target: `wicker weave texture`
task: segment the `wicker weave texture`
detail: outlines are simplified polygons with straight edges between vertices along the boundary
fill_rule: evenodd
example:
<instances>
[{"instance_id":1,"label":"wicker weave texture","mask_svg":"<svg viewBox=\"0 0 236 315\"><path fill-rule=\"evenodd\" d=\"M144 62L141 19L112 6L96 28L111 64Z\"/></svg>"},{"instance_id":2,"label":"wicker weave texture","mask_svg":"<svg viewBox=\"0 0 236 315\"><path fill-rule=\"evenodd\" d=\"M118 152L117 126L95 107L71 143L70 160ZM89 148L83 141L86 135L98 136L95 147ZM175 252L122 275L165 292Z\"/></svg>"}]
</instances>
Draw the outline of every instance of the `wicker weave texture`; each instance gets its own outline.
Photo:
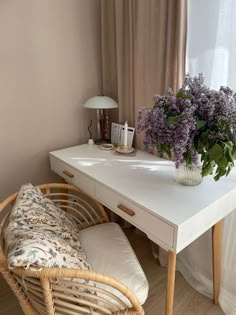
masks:
<instances>
[{"instance_id":1,"label":"wicker weave texture","mask_svg":"<svg viewBox=\"0 0 236 315\"><path fill-rule=\"evenodd\" d=\"M17 196L17 192L4 200L0 205L0 213L1 217L0 230L0 271L18 299L23 311L27 315L36 315L40 314L51 315L103 315L107 314L118 315L144 315L143 309L136 297L128 288L118 281L106 275L92 271L87 270L59 268L44 268L36 271L19 268L12 270L8 270L7 261L4 251L4 241L2 232L6 223L12 207ZM107 222L109 221L105 211L102 205L76 187L68 184L59 184L46 184L38 186L45 195L51 199L58 206L73 216L81 229ZM122 293L123 299L121 299L109 291L109 286ZM80 279L90 280L94 282L95 286L87 284L81 283ZM99 284L106 284L106 289L99 288Z\"/></svg>"}]
</instances>

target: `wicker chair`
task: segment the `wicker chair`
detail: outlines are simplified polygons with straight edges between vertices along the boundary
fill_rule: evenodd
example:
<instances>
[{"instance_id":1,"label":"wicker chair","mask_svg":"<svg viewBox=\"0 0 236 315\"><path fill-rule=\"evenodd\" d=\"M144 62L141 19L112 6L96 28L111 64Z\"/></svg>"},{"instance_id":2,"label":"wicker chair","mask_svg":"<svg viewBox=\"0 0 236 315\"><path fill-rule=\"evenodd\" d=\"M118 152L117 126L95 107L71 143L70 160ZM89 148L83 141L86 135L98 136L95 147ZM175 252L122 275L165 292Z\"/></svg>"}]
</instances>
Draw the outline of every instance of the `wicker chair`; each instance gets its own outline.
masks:
<instances>
[{"instance_id":1,"label":"wicker chair","mask_svg":"<svg viewBox=\"0 0 236 315\"><path fill-rule=\"evenodd\" d=\"M100 273L92 271L77 269L55 268L43 268L36 271L28 269L18 268L9 270L4 250L4 240L2 231L7 222L13 204L17 196L17 192L4 200L0 205L0 216L1 220L0 231L0 271L18 299L23 312L28 315L33 315L44 314L51 315L55 314L60 315L75 315L82 314L101 315L105 314L120 315L143 315L144 311L136 296L123 284L110 276ZM55 204L66 211L71 213L75 217L81 229L83 229L103 223L109 222L108 218L104 209L98 202L82 192L77 187L66 184L45 184L38 186L45 195L53 200ZM78 202L82 199L89 200L95 205L87 210L81 211L81 206ZM71 282L72 278L77 278L94 281L95 286L75 281ZM122 299L114 294L114 288L123 296ZM101 288L101 284L104 284L106 289ZM108 288L112 288L111 292Z\"/></svg>"}]
</instances>

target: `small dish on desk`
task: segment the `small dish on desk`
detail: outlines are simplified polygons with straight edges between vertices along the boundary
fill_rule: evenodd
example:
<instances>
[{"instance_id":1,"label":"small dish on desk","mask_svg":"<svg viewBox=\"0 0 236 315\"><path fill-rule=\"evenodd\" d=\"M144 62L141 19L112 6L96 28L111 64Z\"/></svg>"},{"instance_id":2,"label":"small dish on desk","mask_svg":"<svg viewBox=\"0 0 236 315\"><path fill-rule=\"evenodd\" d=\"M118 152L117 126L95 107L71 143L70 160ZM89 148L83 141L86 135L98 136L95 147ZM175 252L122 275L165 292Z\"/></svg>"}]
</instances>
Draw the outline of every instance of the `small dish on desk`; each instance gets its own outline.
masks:
<instances>
[{"instance_id":1,"label":"small dish on desk","mask_svg":"<svg viewBox=\"0 0 236 315\"><path fill-rule=\"evenodd\" d=\"M104 143L99 146L101 150L111 150L115 147L114 146L113 144L106 143Z\"/></svg>"},{"instance_id":2,"label":"small dish on desk","mask_svg":"<svg viewBox=\"0 0 236 315\"><path fill-rule=\"evenodd\" d=\"M118 146L116 149L117 152L124 154L128 154L133 152L134 150L134 148L132 147L122 146Z\"/></svg>"}]
</instances>

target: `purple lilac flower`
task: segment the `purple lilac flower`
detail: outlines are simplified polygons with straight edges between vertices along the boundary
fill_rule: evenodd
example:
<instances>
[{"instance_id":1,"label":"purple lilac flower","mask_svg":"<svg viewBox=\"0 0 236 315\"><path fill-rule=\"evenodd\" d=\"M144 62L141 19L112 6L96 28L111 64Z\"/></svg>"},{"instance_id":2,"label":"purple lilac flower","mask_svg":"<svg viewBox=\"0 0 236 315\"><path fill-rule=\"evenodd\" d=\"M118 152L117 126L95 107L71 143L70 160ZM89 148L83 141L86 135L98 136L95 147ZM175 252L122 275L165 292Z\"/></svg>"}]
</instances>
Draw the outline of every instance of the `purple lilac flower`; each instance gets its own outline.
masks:
<instances>
[{"instance_id":1,"label":"purple lilac flower","mask_svg":"<svg viewBox=\"0 0 236 315\"><path fill-rule=\"evenodd\" d=\"M138 132L145 130L145 134L144 143L146 151L151 151L155 145L165 145L174 151L176 164L177 168L185 157L186 152L190 155L193 163L197 161L197 150L195 147L196 139L206 130L210 130L209 139L216 141L225 141L230 140L236 143L236 95L229 87L221 87L219 91L211 90L204 85L204 79L202 74L192 78L188 73L185 78L182 86L175 96L170 88L164 96L154 95L154 105L152 109L143 107L138 111L137 128ZM199 128L198 122L201 123Z\"/></svg>"}]
</instances>

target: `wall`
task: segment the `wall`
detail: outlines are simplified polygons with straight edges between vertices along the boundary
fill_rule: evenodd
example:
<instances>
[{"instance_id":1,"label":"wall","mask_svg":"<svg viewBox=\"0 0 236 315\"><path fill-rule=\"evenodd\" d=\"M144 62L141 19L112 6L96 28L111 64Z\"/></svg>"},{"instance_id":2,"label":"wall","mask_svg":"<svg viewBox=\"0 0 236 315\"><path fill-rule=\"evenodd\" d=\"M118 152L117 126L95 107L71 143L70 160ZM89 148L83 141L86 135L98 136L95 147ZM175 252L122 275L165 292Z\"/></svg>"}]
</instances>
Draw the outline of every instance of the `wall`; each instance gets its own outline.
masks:
<instances>
[{"instance_id":1,"label":"wall","mask_svg":"<svg viewBox=\"0 0 236 315\"><path fill-rule=\"evenodd\" d=\"M87 127L91 117L95 117L95 112L82 107L83 102L88 98L101 92L101 61L100 32L100 0L0 0L0 7L0 200L18 189L23 182L30 182L37 184L58 180L60 179L49 170L48 152L54 150L87 142L88 136Z\"/></svg>"}]
</instances>

